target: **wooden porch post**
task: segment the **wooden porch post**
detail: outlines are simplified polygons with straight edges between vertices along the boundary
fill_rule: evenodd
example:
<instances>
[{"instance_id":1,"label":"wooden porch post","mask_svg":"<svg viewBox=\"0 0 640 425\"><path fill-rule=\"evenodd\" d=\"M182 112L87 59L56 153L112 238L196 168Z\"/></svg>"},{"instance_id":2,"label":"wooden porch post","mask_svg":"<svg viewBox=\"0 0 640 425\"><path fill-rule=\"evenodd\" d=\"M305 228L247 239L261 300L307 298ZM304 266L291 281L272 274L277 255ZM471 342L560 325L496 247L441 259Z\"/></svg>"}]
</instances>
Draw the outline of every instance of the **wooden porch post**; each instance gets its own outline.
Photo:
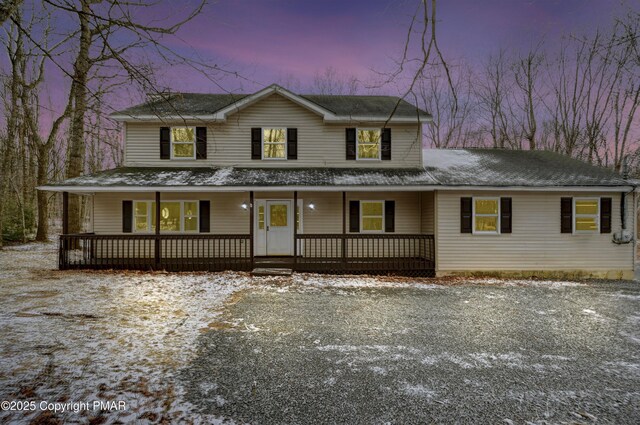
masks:
<instances>
[{"instance_id":1,"label":"wooden porch post","mask_svg":"<svg viewBox=\"0 0 640 425\"><path fill-rule=\"evenodd\" d=\"M344 190L342 193L342 248L341 246L342 252L342 258L343 268L347 269L346 268L346 211L346 193Z\"/></svg>"},{"instance_id":2,"label":"wooden porch post","mask_svg":"<svg viewBox=\"0 0 640 425\"><path fill-rule=\"evenodd\" d=\"M251 268L254 269L254 192L250 191L249 205L250 219L249 227L250 229L250 248L249 252L250 254Z\"/></svg>"},{"instance_id":3,"label":"wooden porch post","mask_svg":"<svg viewBox=\"0 0 640 425\"><path fill-rule=\"evenodd\" d=\"M62 200L63 206L62 204L63 209L62 214L62 234L66 235L67 233L68 235L69 221L69 193L65 191L66 192L62 192Z\"/></svg>"},{"instance_id":4,"label":"wooden porch post","mask_svg":"<svg viewBox=\"0 0 640 425\"><path fill-rule=\"evenodd\" d=\"M297 262L297 213L298 215L297 208L298 191L294 191L294 195L293 220L293 249L294 247L293 256L293 265L295 270Z\"/></svg>"},{"instance_id":5,"label":"wooden porch post","mask_svg":"<svg viewBox=\"0 0 640 425\"><path fill-rule=\"evenodd\" d=\"M161 210L160 205L160 192L156 191L155 194L155 212L156 216L155 233L155 266L156 270L159 270L161 266L161 245L159 236L160 234L160 214Z\"/></svg>"}]
</instances>

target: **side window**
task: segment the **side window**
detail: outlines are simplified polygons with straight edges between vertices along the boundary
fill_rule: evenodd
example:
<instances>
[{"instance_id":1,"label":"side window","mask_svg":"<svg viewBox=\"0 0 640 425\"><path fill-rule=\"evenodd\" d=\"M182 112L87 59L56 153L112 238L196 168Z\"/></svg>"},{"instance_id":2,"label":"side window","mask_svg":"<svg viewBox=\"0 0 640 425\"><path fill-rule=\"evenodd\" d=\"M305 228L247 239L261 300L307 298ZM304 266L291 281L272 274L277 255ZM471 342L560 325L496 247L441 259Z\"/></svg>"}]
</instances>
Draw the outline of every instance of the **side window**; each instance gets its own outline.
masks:
<instances>
[{"instance_id":1,"label":"side window","mask_svg":"<svg viewBox=\"0 0 640 425\"><path fill-rule=\"evenodd\" d=\"M491 234L497 234L500 227L499 220L499 198L473 198L473 233L484 234L482 233Z\"/></svg>"},{"instance_id":2,"label":"side window","mask_svg":"<svg viewBox=\"0 0 640 425\"><path fill-rule=\"evenodd\" d=\"M598 198L574 198L574 231L577 233L593 233L599 231L599 205L600 203Z\"/></svg>"}]
</instances>

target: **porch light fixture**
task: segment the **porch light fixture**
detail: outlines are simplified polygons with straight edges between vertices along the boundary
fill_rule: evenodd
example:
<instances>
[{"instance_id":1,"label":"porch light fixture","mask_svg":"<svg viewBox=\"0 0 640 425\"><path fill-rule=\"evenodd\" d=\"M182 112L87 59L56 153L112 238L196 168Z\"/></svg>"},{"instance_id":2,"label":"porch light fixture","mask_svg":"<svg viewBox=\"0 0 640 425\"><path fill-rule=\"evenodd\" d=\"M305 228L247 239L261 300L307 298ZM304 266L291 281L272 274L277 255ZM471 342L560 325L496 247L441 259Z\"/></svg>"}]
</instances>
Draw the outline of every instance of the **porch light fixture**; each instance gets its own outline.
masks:
<instances>
[{"instance_id":1,"label":"porch light fixture","mask_svg":"<svg viewBox=\"0 0 640 425\"><path fill-rule=\"evenodd\" d=\"M242 209L247 210L248 208L248 204L246 201L242 203L241 206Z\"/></svg>"},{"instance_id":2,"label":"porch light fixture","mask_svg":"<svg viewBox=\"0 0 640 425\"><path fill-rule=\"evenodd\" d=\"M312 202L311 201L308 205L308 208L312 210L315 210L315 204Z\"/></svg>"}]
</instances>

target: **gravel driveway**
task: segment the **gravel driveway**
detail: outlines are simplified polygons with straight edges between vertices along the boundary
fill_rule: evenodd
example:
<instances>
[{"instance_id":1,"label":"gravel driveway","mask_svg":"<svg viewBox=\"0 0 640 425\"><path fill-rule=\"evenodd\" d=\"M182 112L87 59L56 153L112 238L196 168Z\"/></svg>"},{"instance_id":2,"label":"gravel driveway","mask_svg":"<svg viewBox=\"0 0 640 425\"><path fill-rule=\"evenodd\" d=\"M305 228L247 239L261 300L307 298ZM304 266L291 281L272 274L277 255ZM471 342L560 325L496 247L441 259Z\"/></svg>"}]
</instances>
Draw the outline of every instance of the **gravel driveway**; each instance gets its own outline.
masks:
<instances>
[{"instance_id":1,"label":"gravel driveway","mask_svg":"<svg viewBox=\"0 0 640 425\"><path fill-rule=\"evenodd\" d=\"M219 323L199 338L197 358L179 374L187 400L204 413L255 423L520 423L638 423L640 416L640 284L632 282L593 282L581 285L495 286L428 286L424 288L351 289L290 287L254 289L228 308Z\"/></svg>"}]
</instances>

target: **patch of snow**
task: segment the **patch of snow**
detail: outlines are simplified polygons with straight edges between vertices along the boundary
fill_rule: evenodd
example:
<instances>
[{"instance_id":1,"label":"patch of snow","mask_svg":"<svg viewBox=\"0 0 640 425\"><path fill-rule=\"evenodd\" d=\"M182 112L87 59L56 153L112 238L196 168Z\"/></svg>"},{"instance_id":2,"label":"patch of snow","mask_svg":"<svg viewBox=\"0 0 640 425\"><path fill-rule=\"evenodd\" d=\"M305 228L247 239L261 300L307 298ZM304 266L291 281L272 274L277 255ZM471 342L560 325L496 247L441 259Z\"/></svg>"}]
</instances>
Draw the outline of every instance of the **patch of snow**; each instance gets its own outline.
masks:
<instances>
[{"instance_id":1,"label":"patch of snow","mask_svg":"<svg viewBox=\"0 0 640 425\"><path fill-rule=\"evenodd\" d=\"M419 384L412 384L406 383L401 387L401 391L405 394L411 396L430 398L436 397L437 393L423 385Z\"/></svg>"},{"instance_id":2,"label":"patch of snow","mask_svg":"<svg viewBox=\"0 0 640 425\"><path fill-rule=\"evenodd\" d=\"M417 282L413 282L409 279L387 279L383 277L364 277L342 276L319 275L311 274L294 274L292 278L292 283L303 286L323 288L402 288L425 289L442 289L441 285Z\"/></svg>"},{"instance_id":3,"label":"patch of snow","mask_svg":"<svg viewBox=\"0 0 640 425\"><path fill-rule=\"evenodd\" d=\"M426 167L431 167L444 170L453 170L463 168L474 168L480 166L480 156L466 150L440 149L428 149L424 151L423 160L423 165Z\"/></svg>"},{"instance_id":4,"label":"patch of snow","mask_svg":"<svg viewBox=\"0 0 640 425\"><path fill-rule=\"evenodd\" d=\"M180 422L193 419L194 407L182 400L183 390L172 375L196 355L196 340L201 333L214 329L224 302L233 294L250 286L251 276L242 273L191 274L56 271L56 251L53 243L48 246L32 244L0 251L0 342L3 360L0 364L0 392L4 398L17 398L22 388L33 390L35 399L50 400L63 396L70 400L126 400L128 410L110 415L110 422L138 422L141 415L152 411L172 422ZM21 412L20 416L12 415L11 420L28 423L40 412ZM89 417L60 414L60 421L87 422ZM195 418L197 422L221 423L221 419L204 414ZM199 389L215 398L215 386Z\"/></svg>"},{"instance_id":5,"label":"patch of snow","mask_svg":"<svg viewBox=\"0 0 640 425\"><path fill-rule=\"evenodd\" d=\"M613 297L628 299L636 301L640 301L640 295L631 294L619 293L618 293L610 295Z\"/></svg>"},{"instance_id":6,"label":"patch of snow","mask_svg":"<svg viewBox=\"0 0 640 425\"><path fill-rule=\"evenodd\" d=\"M374 374L381 375L386 375L388 371L387 370L386 368L377 366L372 366L369 368Z\"/></svg>"}]
</instances>

